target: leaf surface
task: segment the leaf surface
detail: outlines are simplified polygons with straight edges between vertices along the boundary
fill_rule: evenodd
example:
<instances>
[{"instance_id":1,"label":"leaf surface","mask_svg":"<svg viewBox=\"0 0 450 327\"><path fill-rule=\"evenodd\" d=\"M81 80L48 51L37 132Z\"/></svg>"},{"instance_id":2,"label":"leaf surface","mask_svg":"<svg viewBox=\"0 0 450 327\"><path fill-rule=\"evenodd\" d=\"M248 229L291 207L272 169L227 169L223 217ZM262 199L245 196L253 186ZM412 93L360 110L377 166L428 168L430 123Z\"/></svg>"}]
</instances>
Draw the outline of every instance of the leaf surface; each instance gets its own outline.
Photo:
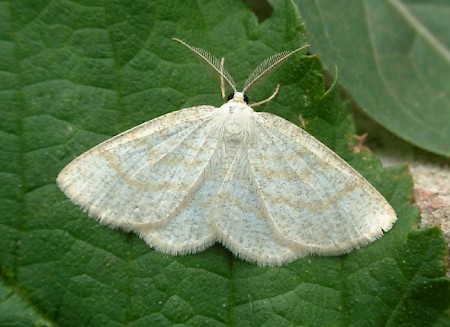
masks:
<instances>
[{"instance_id":1,"label":"leaf surface","mask_svg":"<svg viewBox=\"0 0 450 327\"><path fill-rule=\"evenodd\" d=\"M320 55L328 71L334 75L336 65L339 70L339 82L354 101L373 119L404 140L431 152L450 157L450 2L443 0L366 0L308 1L296 0L308 28L311 51Z\"/></svg>"},{"instance_id":2,"label":"leaf surface","mask_svg":"<svg viewBox=\"0 0 450 327\"><path fill-rule=\"evenodd\" d=\"M186 50L171 40L175 35L226 59L226 66L239 86L262 60L276 52L292 49L307 42L295 5L288 1L273 1L273 15L260 25L254 15L241 1L216 1L178 2L176 6L166 1L116 1L0 2L1 84L0 209L0 262L2 282L0 298L0 312L12 312L23 325L168 326L175 324L190 326L248 326L417 325L440 326L449 322L445 312L450 298L449 281L445 277L445 244L439 231L432 229L416 231L414 227L418 220L418 210L410 205L412 184L405 168L383 169L377 159L367 154L352 154L349 148L354 130L349 110L340 100L334 88L324 92L321 64L317 57L295 56L248 95L256 101L270 95L278 82L282 84L279 96L261 110L273 112L301 125L300 114L306 129L341 155L373 183L392 204L400 217L393 230L373 244L345 256L333 257L308 257L278 268L264 268L239 260L219 244L198 254L173 257L154 251L135 235L108 228L90 218L68 200L55 184L56 175L72 159L105 139L145 121L174 110L201 104L221 105L219 85L214 76ZM0 314L0 325L11 325L11 315Z\"/></svg>"}]
</instances>

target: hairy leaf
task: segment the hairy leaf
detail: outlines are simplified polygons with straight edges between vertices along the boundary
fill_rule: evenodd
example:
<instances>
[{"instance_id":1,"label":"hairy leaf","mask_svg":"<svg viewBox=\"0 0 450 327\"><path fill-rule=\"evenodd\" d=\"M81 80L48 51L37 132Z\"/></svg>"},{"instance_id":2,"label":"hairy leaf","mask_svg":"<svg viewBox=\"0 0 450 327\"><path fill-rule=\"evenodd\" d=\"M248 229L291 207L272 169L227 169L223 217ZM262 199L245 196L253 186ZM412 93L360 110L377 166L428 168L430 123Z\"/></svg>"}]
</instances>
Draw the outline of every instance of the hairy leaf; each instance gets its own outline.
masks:
<instances>
[{"instance_id":1,"label":"hairy leaf","mask_svg":"<svg viewBox=\"0 0 450 327\"><path fill-rule=\"evenodd\" d=\"M307 257L279 268L265 268L244 262L219 245L197 254L173 257L156 252L134 235L102 226L70 202L55 184L56 175L69 161L107 138L145 121L174 110L200 104L221 105L219 82L207 67L170 38L177 37L207 50L218 58L225 57L227 66L239 88L257 64L274 53L294 49L306 43L305 30L291 1L273 0L274 14L261 24L241 1L128 1L0 1L1 87L0 208L0 262L2 282L1 310L0 325L11 325L11 317L15 316L20 325L161 326L173 325L248 326L445 325L450 292L443 262L445 246L441 233L434 229L417 231L418 210L410 205L412 184L405 168L382 169L379 161L368 154L353 154L348 148L354 129L349 110L340 100L335 89L324 90L320 61L317 57L296 55L248 95L256 101L270 95L277 83L281 84L280 95L263 108L303 126L354 166L391 202L400 218L393 229L378 241L348 255L335 257Z\"/></svg>"}]
</instances>

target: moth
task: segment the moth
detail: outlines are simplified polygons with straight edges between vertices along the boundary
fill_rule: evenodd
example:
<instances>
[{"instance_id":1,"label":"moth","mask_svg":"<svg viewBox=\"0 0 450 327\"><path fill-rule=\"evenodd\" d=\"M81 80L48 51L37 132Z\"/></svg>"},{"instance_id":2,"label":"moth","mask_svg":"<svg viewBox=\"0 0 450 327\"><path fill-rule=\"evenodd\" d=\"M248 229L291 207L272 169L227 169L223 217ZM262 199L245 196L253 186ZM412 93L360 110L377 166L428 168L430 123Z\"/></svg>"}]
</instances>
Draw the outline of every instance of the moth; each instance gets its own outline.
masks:
<instances>
[{"instance_id":1,"label":"moth","mask_svg":"<svg viewBox=\"0 0 450 327\"><path fill-rule=\"evenodd\" d=\"M236 85L224 66L224 59L219 60L206 51L189 45L181 40L175 39L209 64L221 76L221 96L225 99L225 82L234 90L229 100L219 107L204 105L187 108L161 116L124 132L98 145L75 159L60 172L57 182L61 190L76 204L104 224L136 233L156 250L173 255L199 252L218 241L237 256L245 260L268 266L281 265L308 255L338 255L346 253L372 242L391 229L397 218L394 210L379 192L353 168L331 150L295 124L270 113L256 112L253 108L272 100L279 90L279 85L268 99L249 105L245 92L258 80L294 54L304 50L305 46L289 52L282 52L271 56L261 63L249 77L241 91L237 91Z\"/></svg>"}]
</instances>

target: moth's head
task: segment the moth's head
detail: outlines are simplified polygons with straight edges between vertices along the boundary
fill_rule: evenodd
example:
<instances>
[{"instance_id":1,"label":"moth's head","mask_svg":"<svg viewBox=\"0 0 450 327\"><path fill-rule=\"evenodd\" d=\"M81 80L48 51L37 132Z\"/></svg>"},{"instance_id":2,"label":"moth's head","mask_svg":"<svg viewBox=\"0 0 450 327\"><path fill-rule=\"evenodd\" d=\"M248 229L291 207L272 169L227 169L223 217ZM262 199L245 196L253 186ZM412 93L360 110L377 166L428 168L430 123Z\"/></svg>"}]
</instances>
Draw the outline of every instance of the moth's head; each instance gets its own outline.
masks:
<instances>
[{"instance_id":1,"label":"moth's head","mask_svg":"<svg viewBox=\"0 0 450 327\"><path fill-rule=\"evenodd\" d=\"M247 96L242 92L234 92L228 96L228 101L231 101L240 103L244 103L248 104L249 100Z\"/></svg>"}]
</instances>

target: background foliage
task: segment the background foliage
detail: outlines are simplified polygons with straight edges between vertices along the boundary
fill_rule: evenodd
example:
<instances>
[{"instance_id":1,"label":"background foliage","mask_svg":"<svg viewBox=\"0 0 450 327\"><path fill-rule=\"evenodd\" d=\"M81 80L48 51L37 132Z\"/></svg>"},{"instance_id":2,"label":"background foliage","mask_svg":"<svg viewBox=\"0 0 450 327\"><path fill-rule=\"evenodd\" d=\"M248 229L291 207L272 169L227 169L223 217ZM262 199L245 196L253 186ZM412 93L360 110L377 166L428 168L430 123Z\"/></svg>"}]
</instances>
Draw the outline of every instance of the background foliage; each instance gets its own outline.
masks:
<instances>
[{"instance_id":1,"label":"background foliage","mask_svg":"<svg viewBox=\"0 0 450 327\"><path fill-rule=\"evenodd\" d=\"M398 136L426 150L445 156L450 158L450 3L446 0L339 0L330 2L325 0L310 1L296 0L307 25L313 52L320 55L328 71L333 72L336 64L340 69L339 79L341 84L362 110L372 118Z\"/></svg>"},{"instance_id":2,"label":"background foliage","mask_svg":"<svg viewBox=\"0 0 450 327\"><path fill-rule=\"evenodd\" d=\"M379 161L368 154L353 154L349 149L354 131L353 122L348 109L338 97L335 88L324 90L321 64L317 56L296 56L248 95L255 101L271 94L277 82L283 84L279 96L263 108L303 126L347 160L381 191L394 207L399 218L393 230L373 244L346 256L332 257L308 257L279 268L264 268L238 260L219 244L196 255L172 257L154 251L136 236L102 226L74 206L55 185L56 175L70 160L107 138L140 123L171 111L198 104L221 105L219 88L214 76L187 51L171 40L174 35L224 58L229 71L240 85L257 64L273 53L294 48L307 42L304 28L294 2L274 0L272 15L261 24L245 4L239 1L180 1L174 5L166 1L30 1L0 1L0 113L0 180L1 184L0 257L1 278L0 293L0 325L85 325L100 326L139 325L285 326L410 325L445 326L449 321L444 311L448 308L450 289L443 262L446 247L438 229L415 230L419 212L411 204L411 180L404 168L382 169Z\"/></svg>"}]
</instances>

